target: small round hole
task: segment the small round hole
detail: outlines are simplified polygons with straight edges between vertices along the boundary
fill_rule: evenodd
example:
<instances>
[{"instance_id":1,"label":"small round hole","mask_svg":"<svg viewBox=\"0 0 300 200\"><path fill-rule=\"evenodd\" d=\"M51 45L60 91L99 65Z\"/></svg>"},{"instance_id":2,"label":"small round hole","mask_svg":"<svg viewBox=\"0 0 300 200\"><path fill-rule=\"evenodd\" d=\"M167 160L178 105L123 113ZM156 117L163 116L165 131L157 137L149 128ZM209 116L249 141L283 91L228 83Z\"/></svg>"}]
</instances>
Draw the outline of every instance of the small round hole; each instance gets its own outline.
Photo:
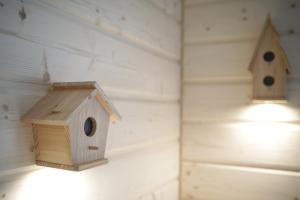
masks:
<instances>
[{"instance_id":1,"label":"small round hole","mask_svg":"<svg viewBox=\"0 0 300 200\"><path fill-rule=\"evenodd\" d=\"M267 76L265 77L264 77L263 81L264 85L269 87L273 85L275 81L273 77L271 76Z\"/></svg>"},{"instance_id":2,"label":"small round hole","mask_svg":"<svg viewBox=\"0 0 300 200\"><path fill-rule=\"evenodd\" d=\"M96 120L94 118L90 117L86 119L84 123L84 131L85 135L90 137L94 135L96 130Z\"/></svg>"},{"instance_id":3,"label":"small round hole","mask_svg":"<svg viewBox=\"0 0 300 200\"><path fill-rule=\"evenodd\" d=\"M267 51L269 52L264 53L263 57L266 62L270 62L274 60L275 56L275 54L271 51Z\"/></svg>"}]
</instances>

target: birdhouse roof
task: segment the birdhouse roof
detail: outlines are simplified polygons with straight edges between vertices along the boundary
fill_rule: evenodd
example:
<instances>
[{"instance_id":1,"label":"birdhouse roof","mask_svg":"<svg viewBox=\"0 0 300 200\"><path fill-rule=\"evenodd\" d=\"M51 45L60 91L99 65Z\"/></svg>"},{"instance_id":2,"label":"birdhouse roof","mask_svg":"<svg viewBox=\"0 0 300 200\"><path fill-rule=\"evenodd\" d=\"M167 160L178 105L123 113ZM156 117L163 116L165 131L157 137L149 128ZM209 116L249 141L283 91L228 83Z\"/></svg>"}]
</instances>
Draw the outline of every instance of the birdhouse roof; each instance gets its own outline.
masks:
<instances>
[{"instance_id":1,"label":"birdhouse roof","mask_svg":"<svg viewBox=\"0 0 300 200\"><path fill-rule=\"evenodd\" d=\"M50 92L33 106L22 118L23 121L30 123L36 123L59 124L66 124L74 112L87 102L87 100L94 97L110 116L110 118L113 122L121 118L119 114L107 97L104 92L99 86L96 82L61 82L59 83L54 83L51 88Z\"/></svg>"},{"instance_id":2,"label":"birdhouse roof","mask_svg":"<svg viewBox=\"0 0 300 200\"><path fill-rule=\"evenodd\" d=\"M287 56L282 46L280 41L280 37L275 27L272 22L271 16L269 13L268 15L264 25L262 32L260 36L254 53L250 64L248 69L252 72L254 67L257 67L257 61L261 59L261 53L265 51L271 51L275 53L279 60L281 68L283 66L287 73L290 71L290 67Z\"/></svg>"}]
</instances>

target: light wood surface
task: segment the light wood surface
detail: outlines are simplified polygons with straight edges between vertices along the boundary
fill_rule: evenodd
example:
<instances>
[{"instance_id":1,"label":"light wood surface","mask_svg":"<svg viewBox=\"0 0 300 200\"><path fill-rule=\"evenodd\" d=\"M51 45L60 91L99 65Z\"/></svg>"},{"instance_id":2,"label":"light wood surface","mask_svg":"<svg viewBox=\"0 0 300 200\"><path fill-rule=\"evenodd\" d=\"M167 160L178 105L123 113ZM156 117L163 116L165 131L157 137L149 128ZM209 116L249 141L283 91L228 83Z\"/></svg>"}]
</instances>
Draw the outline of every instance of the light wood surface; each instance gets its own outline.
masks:
<instances>
[{"instance_id":1,"label":"light wood surface","mask_svg":"<svg viewBox=\"0 0 300 200\"><path fill-rule=\"evenodd\" d=\"M242 40L238 39L234 41L221 42L201 44L201 45L191 44L185 45L185 67L184 72L185 76L183 80L188 81L221 81L225 79L228 80L240 80L247 81L251 79L251 74L248 70L247 66L249 66L258 38L255 38L250 40ZM297 65L300 61L300 59L297 52L300 50L300 37L296 35L281 35L281 41L288 58L291 66L295 66L291 70L290 78L295 78L299 77L299 69ZM226 62L226 64L219 68L219 60ZM199 67L202 62L204 67Z\"/></svg>"},{"instance_id":2,"label":"light wood surface","mask_svg":"<svg viewBox=\"0 0 300 200\"><path fill-rule=\"evenodd\" d=\"M67 165L72 165L73 161L71 152L71 148L69 136L68 129L67 127L59 126L55 126L43 125L33 124L33 132L35 151L35 156L37 161L41 161L53 163L59 163Z\"/></svg>"},{"instance_id":3,"label":"light wood surface","mask_svg":"<svg viewBox=\"0 0 300 200\"><path fill-rule=\"evenodd\" d=\"M286 95L285 91L286 87L286 74L290 72L290 68L286 54L283 49L281 45L280 37L275 28L272 21L270 14L267 17L266 21L259 39L251 61L249 67L249 71L252 72L253 80L253 100L263 101L266 100L280 100L278 101L286 100ZM269 86L264 83L264 78L269 77L273 78L274 83ZM275 57L272 60L268 61L265 58L267 52Z\"/></svg>"},{"instance_id":4,"label":"light wood surface","mask_svg":"<svg viewBox=\"0 0 300 200\"><path fill-rule=\"evenodd\" d=\"M103 108L94 97L90 99L88 99L87 103L77 110L73 115L69 125L69 134L71 146L72 158L75 164L79 165L83 163L88 163L96 160L100 160L104 159L105 153L110 119L109 121L109 116ZM85 121L88 117L92 117L95 121L96 127L94 135L90 137L86 136L84 132L84 125ZM91 146L97 146L99 149L91 151L88 147Z\"/></svg>"},{"instance_id":5,"label":"light wood surface","mask_svg":"<svg viewBox=\"0 0 300 200\"><path fill-rule=\"evenodd\" d=\"M120 34L116 34L116 37L102 30L82 22L80 17L74 18L64 13L63 9L50 7L39 1L29 3L25 3L30 13L31 20L24 20L22 24L19 23L18 15L14 15L14 10L18 10L22 6L12 1L5 5L5 10L0 14L4 14L3 18L9 20L8 24L1 23L0 27L2 31L0 41L0 50L3 62L1 69L0 77L5 80L26 82L40 84L46 81L43 76L46 71L50 74L50 82L90 81L97 81L101 86L108 96L116 96L125 98L153 99L158 100L174 100L178 99L179 94L178 90L179 84L178 80L180 67L177 61L167 59L163 56L146 50L131 42L126 41L122 41ZM115 9L122 9L114 4ZM86 4L80 6L80 8L85 8ZM52 30L60 30L58 34ZM155 12L160 9L153 7ZM18 29L23 30L17 34ZM123 13L129 13L125 9ZM167 16L160 15L162 18ZM149 41L145 38L143 41Z\"/></svg>"},{"instance_id":6,"label":"light wood surface","mask_svg":"<svg viewBox=\"0 0 300 200\"><path fill-rule=\"evenodd\" d=\"M71 170L82 170L100 164L104 164L104 162L94 162L97 160L104 160L109 123L109 118L115 121L120 119L120 115L109 101L102 89L98 86L96 82L61 82L52 84L51 91L27 112L22 118L23 121L33 125L34 139L34 144L37 164L49 167L53 167ZM95 120L93 126L94 132L92 136L85 135L85 121L91 117Z\"/></svg>"},{"instance_id":7,"label":"light wood surface","mask_svg":"<svg viewBox=\"0 0 300 200\"><path fill-rule=\"evenodd\" d=\"M300 133L298 128L299 120L299 99L300 95L299 66L300 61L298 57L300 38L298 33L299 23L294 20L299 16L299 7L292 2L281 0L226 1L194 0L186 0L185 5L184 77L183 108L183 151L181 189L183 200L193 200L207 199L211 200L230 199L299 199L298 187L300 187L299 176L298 138ZM283 48L286 53L292 67L287 79L286 92L289 102L280 105L252 104L252 77L248 68L266 17L269 12L272 16L273 22L280 36Z\"/></svg>"},{"instance_id":8,"label":"light wood surface","mask_svg":"<svg viewBox=\"0 0 300 200\"><path fill-rule=\"evenodd\" d=\"M186 1L186 12L185 16L186 22L185 41L188 43L214 43L241 40L253 39L258 37L264 24L265 17L269 12L274 19L274 23L279 33L286 35L291 35L290 30L295 33L299 32L299 21L291 20L299 17L299 6L292 7L293 2L281 0L264 0L242 1L212 1L202 4L188 4L194 0Z\"/></svg>"},{"instance_id":9,"label":"light wood surface","mask_svg":"<svg viewBox=\"0 0 300 200\"><path fill-rule=\"evenodd\" d=\"M0 195L5 194L7 199L12 200L20 199L18 195L33 200L41 198L38 194L30 191L29 187L38 188L42 181L33 181L37 178L47 179L49 184L54 178L56 184L51 184L52 192L43 192L43 199L93 199L98 198L110 200L120 199L129 200L136 200L156 198L158 200L177 200L178 180L178 164L179 104L178 106L180 67L179 61L180 43L180 12L181 2L177 0L169 0L117 1L47 1L13 1L5 1L0 13L0 125L0 150ZM122 121L111 125L108 135L107 156L111 160L108 164L77 173L69 177L56 171L53 176L39 176L39 170L24 176L14 175L16 168L34 165L33 142L31 127L20 122L20 117L40 99L47 94L48 84L54 82L69 82L72 81L97 81L122 115ZM61 187L60 183L65 186L68 179L76 186L82 184L76 191L73 187ZM23 6L26 13L26 19L22 21L17 13ZM84 188L88 188L88 193L83 195ZM43 168L41 174L48 170ZM22 168L18 171L26 171Z\"/></svg>"},{"instance_id":10,"label":"light wood surface","mask_svg":"<svg viewBox=\"0 0 300 200\"><path fill-rule=\"evenodd\" d=\"M6 198L10 200L20 198L37 199L44 193L49 190L41 188L41 192L32 192L32 190L36 190L43 181L43 185L51 188L51 192L48 192L44 199L49 200L57 197L59 200L61 197L70 198L77 200L84 199L92 199L97 195L105 199L113 199L138 200L143 198L156 196L158 200L168 200L177 199L176 193L173 192L177 190L178 162L178 142L171 142L160 145L156 145L126 154L122 154L110 158L108 164L86 170L80 172L76 172L46 168L27 173L23 175L19 175L13 179L9 179L3 182L1 175L0 188L0 194L6 194ZM53 191L60 192L59 196ZM68 184L73 187L64 187ZM49 182L44 182L45 178Z\"/></svg>"},{"instance_id":11,"label":"light wood surface","mask_svg":"<svg viewBox=\"0 0 300 200\"><path fill-rule=\"evenodd\" d=\"M189 162L198 162L246 166L276 169L296 171L300 171L299 161L300 163L299 150L299 136L300 138L298 123L292 123L260 122L251 121L239 122L229 121L205 123L188 123L184 124L183 151L183 160Z\"/></svg>"},{"instance_id":12,"label":"light wood surface","mask_svg":"<svg viewBox=\"0 0 300 200\"><path fill-rule=\"evenodd\" d=\"M108 160L106 159L102 159L104 160L98 160L85 163L79 164L81 165L73 165L61 164L53 163L49 162L37 161L36 162L37 165L49 167L61 169L76 171L80 171L95 167L108 163Z\"/></svg>"},{"instance_id":13,"label":"light wood surface","mask_svg":"<svg viewBox=\"0 0 300 200\"><path fill-rule=\"evenodd\" d=\"M194 199L198 200L203 199L203 195L207 199L230 199L234 200L243 199L248 200L255 199L259 200L272 199L278 200L285 199L298 199L300 194L299 187L300 184L299 173L288 173L283 171L249 168L234 167L228 166L221 166L201 164L192 164L186 163L183 173L186 174L183 180L184 184L184 189L183 200L189 200Z\"/></svg>"},{"instance_id":14,"label":"light wood surface","mask_svg":"<svg viewBox=\"0 0 300 200\"><path fill-rule=\"evenodd\" d=\"M107 113L114 122L122 118L106 96L104 92L96 82L56 82L51 86L52 90L28 111L22 118L23 121L27 123L36 123L49 124L47 123L56 124L54 123L65 125L69 122L71 117L76 110L88 101L89 98L96 98L101 105L107 112Z\"/></svg>"},{"instance_id":15,"label":"light wood surface","mask_svg":"<svg viewBox=\"0 0 300 200\"><path fill-rule=\"evenodd\" d=\"M87 90L83 89L81 90L51 91L44 97L25 114L22 118L23 121L27 123L40 123L47 124L48 122L55 121L52 123L55 123L67 125L68 120L70 116L81 104L85 103L88 97L95 89L89 89Z\"/></svg>"},{"instance_id":16,"label":"light wood surface","mask_svg":"<svg viewBox=\"0 0 300 200\"><path fill-rule=\"evenodd\" d=\"M65 90L72 89L70 90L81 89L96 89L96 91L93 91L93 94L89 94L93 96L97 99L97 100L103 107L110 116L111 120L114 122L121 119L121 116L113 105L108 98L104 92L101 88L97 83L98 82L92 81L94 82L61 82L53 83L52 88L54 90Z\"/></svg>"}]
</instances>

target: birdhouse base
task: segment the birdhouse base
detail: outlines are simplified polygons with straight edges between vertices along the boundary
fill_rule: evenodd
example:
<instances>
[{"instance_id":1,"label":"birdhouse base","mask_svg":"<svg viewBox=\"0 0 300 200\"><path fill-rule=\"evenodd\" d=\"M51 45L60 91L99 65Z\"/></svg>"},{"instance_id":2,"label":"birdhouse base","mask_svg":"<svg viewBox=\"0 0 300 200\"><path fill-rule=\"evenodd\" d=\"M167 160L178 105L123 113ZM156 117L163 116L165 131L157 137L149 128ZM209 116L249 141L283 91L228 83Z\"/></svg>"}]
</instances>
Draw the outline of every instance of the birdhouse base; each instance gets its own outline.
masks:
<instances>
[{"instance_id":1,"label":"birdhouse base","mask_svg":"<svg viewBox=\"0 0 300 200\"><path fill-rule=\"evenodd\" d=\"M36 164L42 166L55 168L74 171L79 171L91 168L97 166L102 165L108 163L108 159L100 159L102 160L98 160L81 164L79 165L66 165L54 163L47 162L41 161L36 160Z\"/></svg>"},{"instance_id":2,"label":"birdhouse base","mask_svg":"<svg viewBox=\"0 0 300 200\"><path fill-rule=\"evenodd\" d=\"M263 98L261 99L254 99L253 98L252 103L271 103L284 104L288 102L287 99L282 98L278 99L273 99Z\"/></svg>"}]
</instances>

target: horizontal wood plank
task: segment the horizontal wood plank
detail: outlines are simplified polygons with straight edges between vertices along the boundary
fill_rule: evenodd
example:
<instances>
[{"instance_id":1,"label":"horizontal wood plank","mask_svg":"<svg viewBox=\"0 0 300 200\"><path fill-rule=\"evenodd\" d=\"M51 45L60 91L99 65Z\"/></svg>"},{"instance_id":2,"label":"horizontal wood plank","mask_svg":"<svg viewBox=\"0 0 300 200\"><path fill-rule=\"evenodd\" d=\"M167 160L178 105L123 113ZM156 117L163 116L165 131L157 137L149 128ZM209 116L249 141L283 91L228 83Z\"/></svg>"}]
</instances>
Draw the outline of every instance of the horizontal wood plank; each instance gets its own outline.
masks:
<instances>
[{"instance_id":1,"label":"horizontal wood plank","mask_svg":"<svg viewBox=\"0 0 300 200\"><path fill-rule=\"evenodd\" d=\"M251 93L251 89L250 84L246 83L237 84L231 83L233 84L227 84L193 84L186 86L184 90L183 105L183 120L208 120L217 119L222 120L227 119L231 119L237 116L240 109L246 106L250 103Z\"/></svg>"},{"instance_id":2,"label":"horizontal wood plank","mask_svg":"<svg viewBox=\"0 0 300 200\"><path fill-rule=\"evenodd\" d=\"M0 197L10 200L21 199L59 199L122 199L127 200L138 199L176 200L178 196L179 122L180 54L180 28L181 0L165 0L155 3L151 0L115 1L73 0L62 1L35 0L23 1L13 0L0 2L0 125L1 129L0 162ZM109 164L74 174L63 171L53 171L47 168L27 173L23 176L19 175L23 170L35 169L32 148L32 133L31 126L20 123L20 117L36 102L47 93L47 87L54 81L92 81L97 81L121 113L123 121L110 125L106 155L109 160ZM41 187L41 181L50 185ZM48 188L52 188L49 194Z\"/></svg>"},{"instance_id":3,"label":"horizontal wood plank","mask_svg":"<svg viewBox=\"0 0 300 200\"><path fill-rule=\"evenodd\" d=\"M252 101L252 87L250 82L229 82L227 83L187 84L184 91L184 101L183 118L184 122L190 122L197 121L195 122L230 121L230 120L237 121L250 121L255 119L254 114L250 117L247 113L257 112L256 114L259 115L259 105L253 104ZM290 80L288 84L287 94L288 100L287 104L278 105L278 108L274 107L275 111L281 120L292 122L298 122L299 120L297 113L299 109L299 99L300 95L299 80ZM287 116L282 117L281 117L280 112L286 113ZM272 112L270 109L268 112ZM283 118L287 117L287 119Z\"/></svg>"},{"instance_id":4,"label":"horizontal wood plank","mask_svg":"<svg viewBox=\"0 0 300 200\"><path fill-rule=\"evenodd\" d=\"M191 80L204 78L225 77L239 77L244 76L251 77L251 75L248 71L248 65L250 64L250 60L254 51L255 45L256 45L254 40L246 41L230 43L203 44L203 45L194 44L185 46L184 73L184 80Z\"/></svg>"},{"instance_id":5,"label":"horizontal wood plank","mask_svg":"<svg viewBox=\"0 0 300 200\"><path fill-rule=\"evenodd\" d=\"M232 79L242 77L252 77L248 69L257 41L257 39L252 40L244 40L221 43L203 44L194 44L186 45L185 48L184 79L187 81L191 80L195 80L210 79L215 80L227 78ZM297 53L300 49L300 36L283 36L281 40L289 60L291 67L291 76L298 77L300 73L300 69L297 64L300 62L299 57Z\"/></svg>"},{"instance_id":6,"label":"horizontal wood plank","mask_svg":"<svg viewBox=\"0 0 300 200\"><path fill-rule=\"evenodd\" d=\"M300 173L300 168L299 164L300 160L299 153L300 129L297 123L275 122L261 122L257 121L249 122L232 122L215 123L189 124L183 125L183 159L187 161L198 162L221 164L225 164L241 166L250 166L275 169L299 171Z\"/></svg>"},{"instance_id":7,"label":"horizontal wood plank","mask_svg":"<svg viewBox=\"0 0 300 200\"><path fill-rule=\"evenodd\" d=\"M212 200L225 199L236 200L259 199L263 200L274 199L299 199L300 194L298 189L300 185L299 173L300 169L298 152L300 131L298 124L300 120L299 115L299 58L297 54L299 46L299 22L294 20L299 16L299 8L296 2L280 0L185 0L184 5L185 16L184 51L184 71L182 157L182 172L181 183L183 200ZM291 73L287 81L287 89L288 103L279 105L271 104L255 104L251 103L252 95L252 77L248 70L251 58L265 19L268 13L271 13L274 23L280 34L282 43L292 67Z\"/></svg>"},{"instance_id":8,"label":"horizontal wood plank","mask_svg":"<svg viewBox=\"0 0 300 200\"><path fill-rule=\"evenodd\" d=\"M114 41L110 42L116 42L116 46L107 43L106 46L112 47L110 56L106 57L90 56L77 52L70 52L54 47L44 47L26 40L7 35L1 35L0 40L0 62L1 70L0 77L1 79L42 84L49 82L84 81L88 81L95 80L105 89L112 91L115 95L128 96L123 94L130 94L133 96L148 98L154 98L179 99L179 73L180 69L178 65L169 62L153 55ZM106 47L102 49L109 50Z\"/></svg>"},{"instance_id":9,"label":"horizontal wood plank","mask_svg":"<svg viewBox=\"0 0 300 200\"><path fill-rule=\"evenodd\" d=\"M285 34L292 32L299 32L299 22L294 18L299 18L299 7L291 8L293 1L277 0L255 0L251 1L222 1L221 3L207 4L200 6L193 6L185 8L185 17L186 21L185 26L185 42L192 42L223 41L242 38L251 38L258 37L261 31L265 18L269 12L271 13L276 27L280 33Z\"/></svg>"},{"instance_id":10,"label":"horizontal wood plank","mask_svg":"<svg viewBox=\"0 0 300 200\"><path fill-rule=\"evenodd\" d=\"M145 1L135 1L130 4L120 2L110 2L104 1L100 2L92 1L66 1L62 3L59 1L40 1L33 0L23 3L12 1L6 2L3 7L6 12L1 12L1 16L6 18L5 23L0 23L0 29L4 30L35 41L40 41L49 43L53 45L64 45L71 48L92 53L96 52L100 52L104 45L101 40L105 38L112 39L136 48L150 52L169 59L173 61L179 60L179 53L180 45L179 41L180 35L180 28L178 23L174 20L165 16L162 12L150 3ZM23 5L26 16L24 20L20 19L17 11L22 10ZM151 23L151 17L152 15L158 18L155 23Z\"/></svg>"},{"instance_id":11,"label":"horizontal wood plank","mask_svg":"<svg viewBox=\"0 0 300 200\"><path fill-rule=\"evenodd\" d=\"M111 2L103 0L97 1L93 0L83 1L67 1L62 4L60 1L52 1L44 0L43 3L50 5L57 9L61 10L81 20L84 20L92 25L106 30L119 32L128 38L132 38L132 42L136 42L138 45L142 45L146 47L158 49L172 55L174 58L179 57L180 42L179 44L180 31L180 27L177 21L173 17L169 17L164 14L161 9L157 9L153 4L146 0L141 1L137 0L134 0L129 3L121 0ZM172 5L180 7L180 2L177 6L174 2L169 2L168 9L169 13Z\"/></svg>"},{"instance_id":12,"label":"horizontal wood plank","mask_svg":"<svg viewBox=\"0 0 300 200\"><path fill-rule=\"evenodd\" d=\"M299 199L300 193L299 189L300 185L299 173L288 173L283 171L236 167L232 167L200 164L194 163L184 163L183 168L183 200L189 200L194 199L198 200L202 199L211 200L225 199L238 200L242 199L247 200L266 200Z\"/></svg>"},{"instance_id":13,"label":"horizontal wood plank","mask_svg":"<svg viewBox=\"0 0 300 200\"><path fill-rule=\"evenodd\" d=\"M92 199L100 197L106 199L120 199L129 200L136 199L150 191L155 191L160 186L164 185L177 179L178 171L178 143L171 143L157 148L156 147L133 153L111 158L108 164L80 172L71 172L48 168L43 168L40 170L34 171L11 181L0 182L0 193L5 195L8 200L24 198L33 200L40 199L42 194L45 200L56 199ZM40 187L41 180L48 180L43 183L44 187ZM39 188L37 192L31 192L36 189ZM51 192L48 191L51 187Z\"/></svg>"},{"instance_id":14,"label":"horizontal wood plank","mask_svg":"<svg viewBox=\"0 0 300 200\"><path fill-rule=\"evenodd\" d=\"M152 103L138 102L122 101L118 100L113 102L122 115L122 120L119 122L111 125L109 131L107 149L111 150L124 147L128 145L137 144L146 142L157 141L170 138L179 138L179 121L178 117L179 113L179 104Z\"/></svg>"}]
</instances>

